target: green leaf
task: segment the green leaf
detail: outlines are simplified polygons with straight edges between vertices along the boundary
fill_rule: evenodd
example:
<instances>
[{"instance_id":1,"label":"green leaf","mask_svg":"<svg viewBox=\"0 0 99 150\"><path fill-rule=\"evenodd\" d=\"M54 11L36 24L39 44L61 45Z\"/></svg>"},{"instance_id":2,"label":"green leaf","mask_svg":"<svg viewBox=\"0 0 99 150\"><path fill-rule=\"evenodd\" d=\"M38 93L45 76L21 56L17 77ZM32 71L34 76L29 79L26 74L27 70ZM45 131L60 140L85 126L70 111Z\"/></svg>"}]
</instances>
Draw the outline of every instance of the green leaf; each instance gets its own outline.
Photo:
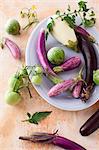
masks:
<instances>
[{"instance_id":1,"label":"green leaf","mask_svg":"<svg viewBox=\"0 0 99 150\"><path fill-rule=\"evenodd\" d=\"M84 21L84 26L86 27L90 27L94 26L94 25L96 21L96 19L95 18L91 18L90 20L85 18Z\"/></svg>"},{"instance_id":2,"label":"green leaf","mask_svg":"<svg viewBox=\"0 0 99 150\"><path fill-rule=\"evenodd\" d=\"M48 31L51 32L53 29L53 23L51 21L47 26Z\"/></svg>"},{"instance_id":3,"label":"green leaf","mask_svg":"<svg viewBox=\"0 0 99 150\"><path fill-rule=\"evenodd\" d=\"M88 11L87 8L86 3L88 3L84 1L80 1L78 4L80 10L87 11Z\"/></svg>"},{"instance_id":4,"label":"green leaf","mask_svg":"<svg viewBox=\"0 0 99 150\"><path fill-rule=\"evenodd\" d=\"M75 26L74 18L73 18L70 16L66 15L64 18L64 20L68 23L71 28L74 28Z\"/></svg>"},{"instance_id":5,"label":"green leaf","mask_svg":"<svg viewBox=\"0 0 99 150\"><path fill-rule=\"evenodd\" d=\"M49 18L53 21L50 22L54 25L55 23L53 18L51 17Z\"/></svg>"},{"instance_id":6,"label":"green leaf","mask_svg":"<svg viewBox=\"0 0 99 150\"><path fill-rule=\"evenodd\" d=\"M45 36L47 41L49 33L47 30Z\"/></svg>"},{"instance_id":7,"label":"green leaf","mask_svg":"<svg viewBox=\"0 0 99 150\"><path fill-rule=\"evenodd\" d=\"M53 111L46 111L44 112L37 112L32 115L29 113L27 113L27 114L29 118L29 119L23 121L28 121L29 123L38 124L41 120L45 119L48 115L51 115L49 114Z\"/></svg>"}]
</instances>

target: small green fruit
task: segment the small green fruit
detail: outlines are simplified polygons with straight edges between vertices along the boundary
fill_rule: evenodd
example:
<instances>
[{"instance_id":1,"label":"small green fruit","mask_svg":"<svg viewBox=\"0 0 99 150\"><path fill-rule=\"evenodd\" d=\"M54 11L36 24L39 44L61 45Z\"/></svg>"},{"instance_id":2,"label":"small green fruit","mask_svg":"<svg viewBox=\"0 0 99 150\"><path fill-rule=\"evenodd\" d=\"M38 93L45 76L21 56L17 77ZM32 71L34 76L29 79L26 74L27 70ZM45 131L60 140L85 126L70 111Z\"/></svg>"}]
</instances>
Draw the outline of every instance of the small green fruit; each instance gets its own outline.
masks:
<instances>
[{"instance_id":1,"label":"small green fruit","mask_svg":"<svg viewBox=\"0 0 99 150\"><path fill-rule=\"evenodd\" d=\"M15 35L19 34L20 32L20 25L18 21L14 19L9 19L6 24L5 26L5 30L8 34Z\"/></svg>"},{"instance_id":2,"label":"small green fruit","mask_svg":"<svg viewBox=\"0 0 99 150\"><path fill-rule=\"evenodd\" d=\"M42 67L40 66L36 66L35 70L37 74L42 74L43 72Z\"/></svg>"},{"instance_id":3,"label":"small green fruit","mask_svg":"<svg viewBox=\"0 0 99 150\"><path fill-rule=\"evenodd\" d=\"M21 96L17 93L12 91L7 91L5 95L5 102L10 105L14 105L18 104L21 100Z\"/></svg>"},{"instance_id":4,"label":"small green fruit","mask_svg":"<svg viewBox=\"0 0 99 150\"><path fill-rule=\"evenodd\" d=\"M99 85L99 69L93 72L93 80L96 85Z\"/></svg>"},{"instance_id":5,"label":"small green fruit","mask_svg":"<svg viewBox=\"0 0 99 150\"><path fill-rule=\"evenodd\" d=\"M58 65L62 63L63 63L63 62L65 58L65 54L63 50L64 49L62 49L58 47L54 47L52 48L48 51L47 56L48 60L53 64Z\"/></svg>"},{"instance_id":6,"label":"small green fruit","mask_svg":"<svg viewBox=\"0 0 99 150\"><path fill-rule=\"evenodd\" d=\"M34 83L36 85L40 85L42 82L42 75L34 75L32 78L32 83Z\"/></svg>"}]
</instances>

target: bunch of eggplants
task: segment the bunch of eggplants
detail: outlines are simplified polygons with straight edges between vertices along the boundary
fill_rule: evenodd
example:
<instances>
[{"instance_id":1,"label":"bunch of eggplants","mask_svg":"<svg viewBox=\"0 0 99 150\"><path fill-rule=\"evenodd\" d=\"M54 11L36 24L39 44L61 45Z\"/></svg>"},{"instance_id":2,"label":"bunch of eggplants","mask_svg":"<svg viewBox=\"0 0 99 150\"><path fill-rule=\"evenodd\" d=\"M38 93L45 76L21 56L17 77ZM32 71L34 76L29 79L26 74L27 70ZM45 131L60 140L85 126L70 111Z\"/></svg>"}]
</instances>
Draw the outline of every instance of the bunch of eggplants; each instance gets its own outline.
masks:
<instances>
[{"instance_id":1,"label":"bunch of eggplants","mask_svg":"<svg viewBox=\"0 0 99 150\"><path fill-rule=\"evenodd\" d=\"M80 98L84 101L86 102L90 97L93 89L94 89L93 75L93 71L97 69L97 59L95 51L93 44L95 41L94 37L91 36L86 30L79 26L78 27L76 26L74 30L77 37L78 43L78 48L79 50L82 54L84 58L85 62L85 70L84 77L81 79L75 79L64 80L59 77L59 76L55 74L62 71L66 71L74 69L78 67L81 63L81 59L78 57L72 57L67 60L62 64L59 66L57 66L52 69L47 59L46 50L46 49L45 30L41 29L38 37L37 48L37 54L40 62L45 72L45 75L56 85L52 87L48 93L49 96L56 96L62 93L67 90L72 89L72 96L75 98Z\"/></svg>"},{"instance_id":2,"label":"bunch of eggplants","mask_svg":"<svg viewBox=\"0 0 99 150\"><path fill-rule=\"evenodd\" d=\"M85 101L89 99L90 95L91 94L94 87L93 76L93 71L96 70L97 70L97 57L95 51L95 49L93 45L89 40L89 39L85 37L85 38L78 33L76 32L78 43L79 48L84 58L85 62L85 68L86 72L85 70L85 75L84 79L86 83L83 87L80 98Z\"/></svg>"}]
</instances>

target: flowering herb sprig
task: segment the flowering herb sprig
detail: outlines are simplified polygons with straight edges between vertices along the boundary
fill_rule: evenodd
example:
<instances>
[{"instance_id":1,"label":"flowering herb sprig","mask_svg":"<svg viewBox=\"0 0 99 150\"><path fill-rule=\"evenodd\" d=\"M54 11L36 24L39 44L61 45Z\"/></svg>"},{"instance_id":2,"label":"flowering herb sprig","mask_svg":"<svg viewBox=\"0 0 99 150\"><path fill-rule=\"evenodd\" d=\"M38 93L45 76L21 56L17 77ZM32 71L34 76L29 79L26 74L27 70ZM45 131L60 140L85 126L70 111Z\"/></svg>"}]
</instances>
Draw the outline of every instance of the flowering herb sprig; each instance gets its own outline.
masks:
<instances>
[{"instance_id":1,"label":"flowering herb sprig","mask_svg":"<svg viewBox=\"0 0 99 150\"><path fill-rule=\"evenodd\" d=\"M32 24L36 23L40 22L39 21L36 10L36 6L34 5L30 8L23 8L20 12L20 14L21 18L25 18L25 16L28 20L28 22L24 28L23 26L23 30L24 30L30 27Z\"/></svg>"}]
</instances>

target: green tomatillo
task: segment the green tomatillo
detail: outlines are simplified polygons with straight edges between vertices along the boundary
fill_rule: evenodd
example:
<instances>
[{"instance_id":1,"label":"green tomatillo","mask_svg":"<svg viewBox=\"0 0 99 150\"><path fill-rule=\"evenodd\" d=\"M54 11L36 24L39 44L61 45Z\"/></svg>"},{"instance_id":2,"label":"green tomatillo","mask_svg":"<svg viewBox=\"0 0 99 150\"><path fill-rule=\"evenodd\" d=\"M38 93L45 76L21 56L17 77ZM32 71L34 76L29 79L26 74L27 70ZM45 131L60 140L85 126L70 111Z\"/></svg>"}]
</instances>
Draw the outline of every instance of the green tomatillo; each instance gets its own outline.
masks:
<instances>
[{"instance_id":1,"label":"green tomatillo","mask_svg":"<svg viewBox=\"0 0 99 150\"><path fill-rule=\"evenodd\" d=\"M93 80L96 85L99 85L99 69L97 69L97 70L93 72Z\"/></svg>"},{"instance_id":2,"label":"green tomatillo","mask_svg":"<svg viewBox=\"0 0 99 150\"><path fill-rule=\"evenodd\" d=\"M7 91L5 94L5 95L4 99L6 103L10 105L14 105L18 104L21 100L21 97L19 93L12 91Z\"/></svg>"},{"instance_id":3,"label":"green tomatillo","mask_svg":"<svg viewBox=\"0 0 99 150\"><path fill-rule=\"evenodd\" d=\"M56 47L51 48L48 52L47 55L48 60L53 64L58 65L64 62L65 56L65 54L62 48Z\"/></svg>"},{"instance_id":4,"label":"green tomatillo","mask_svg":"<svg viewBox=\"0 0 99 150\"><path fill-rule=\"evenodd\" d=\"M20 34L20 26L19 22L15 19L9 19L6 24L5 26L5 30L8 34L15 35Z\"/></svg>"}]
</instances>

